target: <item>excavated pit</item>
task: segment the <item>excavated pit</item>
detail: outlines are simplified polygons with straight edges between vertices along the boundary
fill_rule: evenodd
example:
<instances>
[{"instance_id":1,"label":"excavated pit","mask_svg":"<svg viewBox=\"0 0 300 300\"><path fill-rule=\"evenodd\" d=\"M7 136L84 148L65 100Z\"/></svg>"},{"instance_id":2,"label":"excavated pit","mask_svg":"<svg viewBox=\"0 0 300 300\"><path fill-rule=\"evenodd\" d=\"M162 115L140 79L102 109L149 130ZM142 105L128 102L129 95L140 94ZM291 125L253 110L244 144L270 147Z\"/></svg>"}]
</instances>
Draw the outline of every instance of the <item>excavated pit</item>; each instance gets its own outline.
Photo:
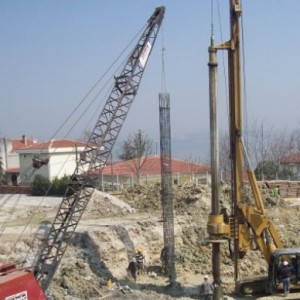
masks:
<instances>
[{"instance_id":1,"label":"excavated pit","mask_svg":"<svg viewBox=\"0 0 300 300\"><path fill-rule=\"evenodd\" d=\"M206 227L211 198L210 187L203 185L187 184L173 189L177 283L175 287L169 289L167 278L161 274L160 252L163 246L163 226L161 214L160 184L134 186L114 196L99 192L95 192L82 218L48 291L54 300L75 299L199 299L199 286L206 274L211 277L211 246L206 243ZM31 241L38 227L40 236L45 235L55 215L60 199L47 198L37 209L40 198L22 196L15 207L16 196L0 195L2 232L0 250L0 258L7 259L20 261L34 256ZM299 211L297 206L292 206L283 200L276 204L276 199L272 198L267 187L262 187L262 193L267 211L286 247L294 247L299 245ZM259 251L251 251L241 260L240 271L242 277L254 277L266 274L267 266ZM228 255L228 247L226 243L222 247L221 271L224 293L229 295L234 291L233 272L233 264ZM142 246L146 258L147 274L140 275L135 283L126 271L130 259L138 246ZM222 184L220 199L225 207L229 207L230 187ZM24 226L30 219L31 223L24 232ZM244 299L230 295L227 299ZM249 190L245 188L245 192L251 198ZM18 243L14 246L18 237Z\"/></svg>"}]
</instances>

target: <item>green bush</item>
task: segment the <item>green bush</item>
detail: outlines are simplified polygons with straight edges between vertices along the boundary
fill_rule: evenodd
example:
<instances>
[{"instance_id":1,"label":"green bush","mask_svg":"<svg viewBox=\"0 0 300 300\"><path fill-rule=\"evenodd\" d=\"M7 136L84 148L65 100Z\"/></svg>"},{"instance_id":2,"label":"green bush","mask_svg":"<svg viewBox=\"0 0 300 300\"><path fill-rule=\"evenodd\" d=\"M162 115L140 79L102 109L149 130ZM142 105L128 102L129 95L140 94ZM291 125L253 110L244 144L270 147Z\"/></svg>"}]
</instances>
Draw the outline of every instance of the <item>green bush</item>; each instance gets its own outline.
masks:
<instances>
[{"instance_id":1,"label":"green bush","mask_svg":"<svg viewBox=\"0 0 300 300\"><path fill-rule=\"evenodd\" d=\"M54 178L51 183L47 178L46 178L40 175L37 175L34 179L31 184L32 190L32 195L35 196L64 196L66 190L70 181L70 179L67 175L61 178Z\"/></svg>"},{"instance_id":2,"label":"green bush","mask_svg":"<svg viewBox=\"0 0 300 300\"><path fill-rule=\"evenodd\" d=\"M32 190L31 194L34 196L42 196L46 195L46 194L49 189L51 184L50 180L46 178L41 175L37 175L34 179L30 184L32 188Z\"/></svg>"},{"instance_id":3,"label":"green bush","mask_svg":"<svg viewBox=\"0 0 300 300\"><path fill-rule=\"evenodd\" d=\"M5 173L2 175L2 177L0 183L0 184L7 185L9 184L10 180L10 175L9 175Z\"/></svg>"},{"instance_id":4,"label":"green bush","mask_svg":"<svg viewBox=\"0 0 300 300\"><path fill-rule=\"evenodd\" d=\"M59 179L60 178L57 178L53 179L51 186L51 188L49 192L49 195L58 196L64 196L66 190L70 181L70 180L69 176L65 176Z\"/></svg>"}]
</instances>

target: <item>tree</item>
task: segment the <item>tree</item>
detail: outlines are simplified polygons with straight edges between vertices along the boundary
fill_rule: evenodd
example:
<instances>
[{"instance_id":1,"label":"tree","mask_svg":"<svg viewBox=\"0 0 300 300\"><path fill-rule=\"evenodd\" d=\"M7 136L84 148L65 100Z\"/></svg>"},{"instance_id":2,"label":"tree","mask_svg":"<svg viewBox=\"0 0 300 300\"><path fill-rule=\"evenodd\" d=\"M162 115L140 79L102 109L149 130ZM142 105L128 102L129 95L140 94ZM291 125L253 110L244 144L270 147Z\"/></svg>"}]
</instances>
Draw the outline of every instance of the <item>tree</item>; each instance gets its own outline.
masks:
<instances>
[{"instance_id":1,"label":"tree","mask_svg":"<svg viewBox=\"0 0 300 300\"><path fill-rule=\"evenodd\" d=\"M276 180L279 176L280 164L282 158L289 155L294 152L295 146L295 136L292 134L288 132L286 128L282 128L279 130L275 131L272 139L270 144L270 148L271 160L275 161L276 165Z\"/></svg>"},{"instance_id":2,"label":"tree","mask_svg":"<svg viewBox=\"0 0 300 300\"><path fill-rule=\"evenodd\" d=\"M274 125L271 124L264 120L260 122L256 119L253 119L250 124L249 130L246 134L246 138L245 143L246 141L247 152L250 158L251 163L255 166L260 162L268 161L271 160L270 155L270 143L272 139L274 132ZM264 174L262 172L259 177L263 178ZM263 168L259 169L263 172Z\"/></svg>"},{"instance_id":3,"label":"tree","mask_svg":"<svg viewBox=\"0 0 300 300\"><path fill-rule=\"evenodd\" d=\"M273 161L265 161L263 162L259 162L255 170L255 174L258 179L261 180L274 180L278 179L285 180L294 180L297 178L296 177L291 171L287 170L278 170L277 162ZM261 174L265 175L263 176L265 177L261 178Z\"/></svg>"},{"instance_id":4,"label":"tree","mask_svg":"<svg viewBox=\"0 0 300 300\"><path fill-rule=\"evenodd\" d=\"M255 170L255 174L258 180L274 180L276 179L277 167L275 162L273 161L261 161L263 162L259 162ZM262 175L263 173L263 177L262 179Z\"/></svg>"},{"instance_id":5,"label":"tree","mask_svg":"<svg viewBox=\"0 0 300 300\"><path fill-rule=\"evenodd\" d=\"M52 180L50 189L48 193L48 195L59 196L64 196L65 193L70 182L70 177L66 175L62 176L64 177L58 178L56 177Z\"/></svg>"},{"instance_id":6,"label":"tree","mask_svg":"<svg viewBox=\"0 0 300 300\"><path fill-rule=\"evenodd\" d=\"M259 122L255 120L251 122L250 129L247 134L247 148L251 163L257 166L255 171L258 179L264 180L265 175L268 179L273 178L273 179L284 178L291 175L285 172L280 171L280 162L282 158L289 155L294 152L299 144L299 130L291 132L285 127L281 125L277 127L273 124L263 121ZM264 164L268 164L265 167Z\"/></svg>"},{"instance_id":7,"label":"tree","mask_svg":"<svg viewBox=\"0 0 300 300\"><path fill-rule=\"evenodd\" d=\"M295 151L298 152L300 152L300 129L296 129L292 134L294 138L295 143L294 148L295 146Z\"/></svg>"},{"instance_id":8,"label":"tree","mask_svg":"<svg viewBox=\"0 0 300 300\"><path fill-rule=\"evenodd\" d=\"M144 165L148 158L152 153L152 140L145 134L141 130L137 130L139 131L133 136L129 135L127 139L124 142L121 149L121 153L119 156L120 159L125 161L129 160L133 160L133 164L129 166L137 177L137 181L139 182L140 176L141 171Z\"/></svg>"},{"instance_id":9,"label":"tree","mask_svg":"<svg viewBox=\"0 0 300 300\"><path fill-rule=\"evenodd\" d=\"M300 135L300 131L296 130L293 132L288 131L284 126L277 127L273 124L263 121L259 122L254 119L251 123L248 130L245 135L244 140L246 144L246 150L249 156L250 160L252 166L256 166L255 171L257 179L263 180L266 179L291 178L293 175L288 172L284 172L280 171L280 162L282 158L289 155L299 149L300 141L299 139ZM226 173L230 170L230 158L229 139L228 135L225 134L220 137L220 167L222 171Z\"/></svg>"}]
</instances>

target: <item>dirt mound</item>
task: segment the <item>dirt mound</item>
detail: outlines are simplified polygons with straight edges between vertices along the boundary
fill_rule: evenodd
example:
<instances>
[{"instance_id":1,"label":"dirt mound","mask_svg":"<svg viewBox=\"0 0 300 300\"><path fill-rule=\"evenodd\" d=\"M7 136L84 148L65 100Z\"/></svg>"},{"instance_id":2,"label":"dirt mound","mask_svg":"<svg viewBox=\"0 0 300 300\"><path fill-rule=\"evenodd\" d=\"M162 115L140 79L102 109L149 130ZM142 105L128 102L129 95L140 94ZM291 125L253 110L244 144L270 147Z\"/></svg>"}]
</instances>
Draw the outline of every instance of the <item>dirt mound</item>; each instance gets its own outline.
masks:
<instances>
[{"instance_id":1,"label":"dirt mound","mask_svg":"<svg viewBox=\"0 0 300 300\"><path fill-rule=\"evenodd\" d=\"M68 251L72 253L77 249L76 261L82 260L79 264L82 269L78 271L78 266L74 268L64 268L64 276L56 274L56 285L63 287L68 295L94 297L97 293L102 294L111 293L114 299L163 299L162 289L166 284L166 279L159 273L160 267L159 255L163 245L163 224L159 220L161 213L160 184L151 185L134 186L124 191L121 198L132 207L136 209L136 219L129 222L126 215L120 224L107 224L103 229L83 234L80 238L78 234ZM212 265L211 252L211 245L206 243L207 239L206 225L210 207L211 192L209 187L204 185L187 184L173 189L173 198L175 217L176 270L177 274L177 279L181 286L176 292L182 292L182 297L193 298L198 292L197 288L205 274L211 274ZM275 225L280 224L277 229L285 245L291 247L299 244L298 232L299 220L298 216L293 209L277 204L268 191L262 187L262 195L269 214ZM139 244L143 246L147 264L150 270L156 270L158 276L154 279L146 275L140 276L136 285L131 282L126 271L128 261ZM249 251L240 263L240 272L241 278L260 276L267 273L267 265L259 251ZM221 272L224 292L229 293L234 290L233 271L234 273L233 263L229 256L228 246L224 244L221 248L222 253L221 262ZM100 280L90 285L98 287L97 291L85 288L83 294L80 275L75 276L74 272L86 272L90 269L90 281L94 276ZM222 185L220 193L220 198L224 206L230 208L230 189L229 185ZM110 279L114 283L111 287L101 286L100 282L107 283ZM245 191L250 203L252 196L250 190L246 186ZM132 291L124 291L120 290L120 286L128 285ZM92 246L88 241L94 241ZM70 291L76 289L76 294ZM172 296L171 290L167 295ZM94 253L91 249L98 249ZM78 285L74 279L79 280ZM72 281L66 278L72 277ZM140 289L143 289L142 297ZM190 289L186 288L192 285Z\"/></svg>"},{"instance_id":2,"label":"dirt mound","mask_svg":"<svg viewBox=\"0 0 300 300\"><path fill-rule=\"evenodd\" d=\"M135 209L133 208L127 203L112 195L96 190L95 190L92 197L89 202L87 208L85 212L85 215L93 216L120 216L135 212Z\"/></svg>"}]
</instances>

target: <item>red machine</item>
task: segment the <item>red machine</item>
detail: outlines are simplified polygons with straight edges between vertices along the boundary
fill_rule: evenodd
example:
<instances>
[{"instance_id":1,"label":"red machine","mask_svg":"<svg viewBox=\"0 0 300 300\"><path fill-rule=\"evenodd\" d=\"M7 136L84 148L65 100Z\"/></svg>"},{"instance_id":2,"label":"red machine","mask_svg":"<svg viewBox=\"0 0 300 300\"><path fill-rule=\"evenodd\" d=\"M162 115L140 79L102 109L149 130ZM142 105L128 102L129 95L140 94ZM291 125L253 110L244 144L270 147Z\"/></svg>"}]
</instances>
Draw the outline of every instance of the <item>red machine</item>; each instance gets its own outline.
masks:
<instances>
[{"instance_id":1,"label":"red machine","mask_svg":"<svg viewBox=\"0 0 300 300\"><path fill-rule=\"evenodd\" d=\"M40 300L45 300L47 299L39 284L36 279L33 275L31 269L23 270L18 270L14 264L0 262L0 299L7 300L25 300L29 299Z\"/></svg>"}]
</instances>

